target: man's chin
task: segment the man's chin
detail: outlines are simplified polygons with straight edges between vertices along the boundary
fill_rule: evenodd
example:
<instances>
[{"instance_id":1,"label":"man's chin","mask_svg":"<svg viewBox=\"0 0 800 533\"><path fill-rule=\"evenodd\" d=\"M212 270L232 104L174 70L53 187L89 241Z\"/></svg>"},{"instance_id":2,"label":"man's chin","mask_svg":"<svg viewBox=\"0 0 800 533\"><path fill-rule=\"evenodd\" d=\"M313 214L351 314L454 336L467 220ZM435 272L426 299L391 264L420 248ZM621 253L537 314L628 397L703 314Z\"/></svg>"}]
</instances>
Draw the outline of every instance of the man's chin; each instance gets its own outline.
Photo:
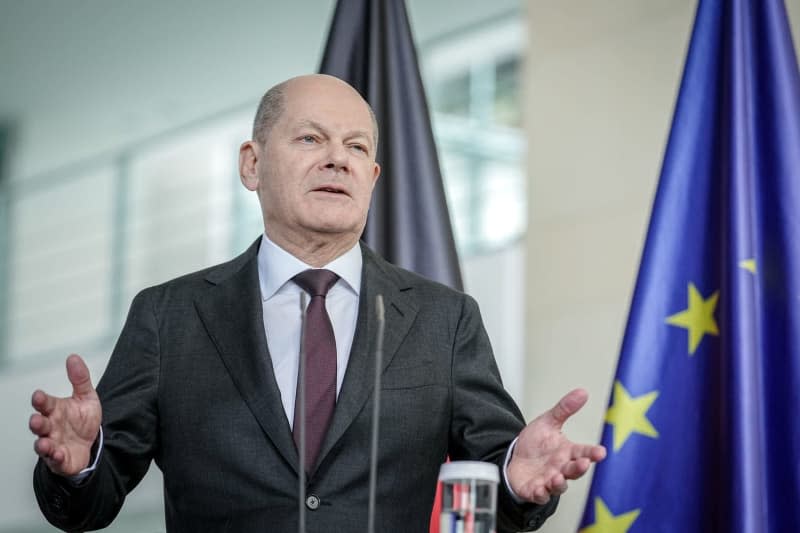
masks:
<instances>
[{"instance_id":1,"label":"man's chin","mask_svg":"<svg viewBox=\"0 0 800 533\"><path fill-rule=\"evenodd\" d=\"M364 223L352 222L345 221L341 218L334 218L326 217L322 219L318 218L308 224L305 225L306 228L316 233L332 237L339 235L344 238L348 238L354 235L359 238L363 230Z\"/></svg>"}]
</instances>

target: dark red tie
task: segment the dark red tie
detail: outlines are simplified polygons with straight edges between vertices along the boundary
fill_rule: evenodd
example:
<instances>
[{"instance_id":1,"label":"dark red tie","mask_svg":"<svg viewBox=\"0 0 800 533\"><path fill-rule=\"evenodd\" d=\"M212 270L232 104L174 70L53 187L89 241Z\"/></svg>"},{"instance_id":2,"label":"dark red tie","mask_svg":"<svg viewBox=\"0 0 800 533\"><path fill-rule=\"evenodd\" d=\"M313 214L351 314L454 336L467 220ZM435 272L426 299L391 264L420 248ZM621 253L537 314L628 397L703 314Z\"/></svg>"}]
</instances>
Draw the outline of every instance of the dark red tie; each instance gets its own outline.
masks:
<instances>
[{"instance_id":1,"label":"dark red tie","mask_svg":"<svg viewBox=\"0 0 800 533\"><path fill-rule=\"evenodd\" d=\"M334 411L336 395L337 355L333 328L325 306L325 299L329 290L340 277L334 273L324 269L305 270L293 278L294 282L312 296L307 308L302 344L305 361L305 385L306 471L311 472L314 467ZM294 416L293 435L296 446L300 450L300 383L298 382Z\"/></svg>"}]
</instances>

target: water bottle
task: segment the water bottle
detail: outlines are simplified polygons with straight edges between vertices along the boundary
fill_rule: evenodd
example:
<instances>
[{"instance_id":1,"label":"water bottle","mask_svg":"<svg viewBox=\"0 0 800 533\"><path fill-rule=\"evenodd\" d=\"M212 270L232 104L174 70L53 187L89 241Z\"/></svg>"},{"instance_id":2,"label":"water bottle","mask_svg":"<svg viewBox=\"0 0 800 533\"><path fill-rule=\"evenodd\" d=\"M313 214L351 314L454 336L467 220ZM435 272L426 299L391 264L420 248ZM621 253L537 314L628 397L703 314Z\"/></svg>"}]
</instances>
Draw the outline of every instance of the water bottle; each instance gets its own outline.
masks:
<instances>
[{"instance_id":1,"label":"water bottle","mask_svg":"<svg viewBox=\"0 0 800 533\"><path fill-rule=\"evenodd\" d=\"M438 480L442 483L440 525L440 533L495 533L497 494L497 486L499 482L499 468L493 463L474 461L455 461L442 464Z\"/></svg>"}]
</instances>

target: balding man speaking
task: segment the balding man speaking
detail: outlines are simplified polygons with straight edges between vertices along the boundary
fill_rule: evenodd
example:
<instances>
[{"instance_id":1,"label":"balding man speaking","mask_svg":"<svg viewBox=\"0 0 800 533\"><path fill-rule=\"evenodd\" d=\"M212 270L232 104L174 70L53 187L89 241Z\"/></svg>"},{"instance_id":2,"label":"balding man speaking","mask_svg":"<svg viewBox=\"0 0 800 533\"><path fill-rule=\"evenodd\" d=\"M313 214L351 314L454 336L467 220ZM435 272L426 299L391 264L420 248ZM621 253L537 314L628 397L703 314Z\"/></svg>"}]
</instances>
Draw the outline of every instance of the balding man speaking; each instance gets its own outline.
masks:
<instances>
[{"instance_id":1,"label":"balding man speaking","mask_svg":"<svg viewBox=\"0 0 800 533\"><path fill-rule=\"evenodd\" d=\"M53 525L72 532L108 526L153 460L163 472L167 531L174 532L296 532L300 463L307 472L308 509L305 528L310 532L361 532L367 525L371 415L377 322L375 295L383 295L385 317L375 520L378 532L426 532L435 492L438 468L446 457L495 462L503 471L499 494L498 531L534 530L552 513L569 480L578 478L606 454L602 446L573 444L561 432L562 425L588 399L584 390L573 391L528 425L503 387L475 301L470 297L389 264L360 242L379 169L375 157L379 135L373 112L357 92L343 81L322 74L290 79L270 89L262 99L254 121L253 138L240 146L239 165L243 186L259 195L265 232L246 252L229 262L146 289L137 295L104 374L95 391L85 363L77 354L67 358L67 376L73 387L72 397L58 398L36 390L30 423L39 460L33 475L37 498L44 515ZM301 352L307 363L299 373Z\"/></svg>"}]
</instances>

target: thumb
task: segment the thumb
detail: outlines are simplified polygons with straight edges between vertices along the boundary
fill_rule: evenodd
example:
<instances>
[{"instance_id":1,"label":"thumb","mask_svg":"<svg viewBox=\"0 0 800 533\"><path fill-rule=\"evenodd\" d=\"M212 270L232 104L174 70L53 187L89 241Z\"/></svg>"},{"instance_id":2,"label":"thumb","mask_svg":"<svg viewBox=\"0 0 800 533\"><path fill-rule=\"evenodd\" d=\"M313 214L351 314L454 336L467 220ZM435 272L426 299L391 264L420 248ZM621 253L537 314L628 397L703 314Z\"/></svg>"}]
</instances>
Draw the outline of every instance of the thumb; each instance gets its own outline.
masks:
<instances>
[{"instance_id":1,"label":"thumb","mask_svg":"<svg viewBox=\"0 0 800 533\"><path fill-rule=\"evenodd\" d=\"M581 409L588 399L588 393L583 389L575 389L568 393L560 399L558 403L548 412L551 423L560 429L568 418Z\"/></svg>"},{"instance_id":2,"label":"thumb","mask_svg":"<svg viewBox=\"0 0 800 533\"><path fill-rule=\"evenodd\" d=\"M90 374L87 366L81 357L75 354L71 354L67 359L66 364L67 375L69 380L73 387L73 396L80 397L86 396L94 393L94 388L92 384Z\"/></svg>"}]
</instances>

